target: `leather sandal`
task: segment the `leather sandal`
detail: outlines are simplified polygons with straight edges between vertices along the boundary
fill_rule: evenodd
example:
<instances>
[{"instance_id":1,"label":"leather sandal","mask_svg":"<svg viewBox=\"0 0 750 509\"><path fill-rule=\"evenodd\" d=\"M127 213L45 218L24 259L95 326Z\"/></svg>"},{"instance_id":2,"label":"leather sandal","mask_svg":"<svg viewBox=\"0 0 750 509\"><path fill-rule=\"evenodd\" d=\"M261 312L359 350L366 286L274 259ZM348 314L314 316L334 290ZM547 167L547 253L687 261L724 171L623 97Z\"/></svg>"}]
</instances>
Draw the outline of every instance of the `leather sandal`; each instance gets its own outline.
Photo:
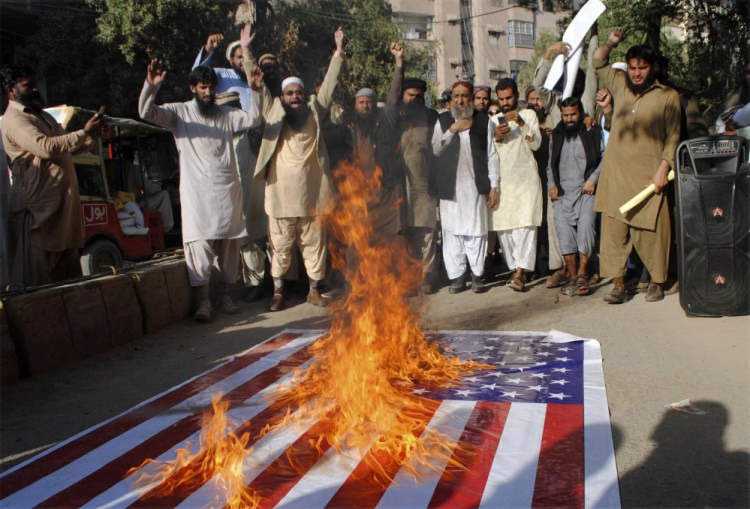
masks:
<instances>
[{"instance_id":1,"label":"leather sandal","mask_svg":"<svg viewBox=\"0 0 750 509\"><path fill-rule=\"evenodd\" d=\"M583 296L590 294L589 281L587 277L583 275L578 275L575 280L575 291L576 295Z\"/></svg>"},{"instance_id":2,"label":"leather sandal","mask_svg":"<svg viewBox=\"0 0 750 509\"><path fill-rule=\"evenodd\" d=\"M569 282L569 278L566 273L560 269L555 272L549 277L545 283L546 288L555 288L563 285Z\"/></svg>"}]
</instances>

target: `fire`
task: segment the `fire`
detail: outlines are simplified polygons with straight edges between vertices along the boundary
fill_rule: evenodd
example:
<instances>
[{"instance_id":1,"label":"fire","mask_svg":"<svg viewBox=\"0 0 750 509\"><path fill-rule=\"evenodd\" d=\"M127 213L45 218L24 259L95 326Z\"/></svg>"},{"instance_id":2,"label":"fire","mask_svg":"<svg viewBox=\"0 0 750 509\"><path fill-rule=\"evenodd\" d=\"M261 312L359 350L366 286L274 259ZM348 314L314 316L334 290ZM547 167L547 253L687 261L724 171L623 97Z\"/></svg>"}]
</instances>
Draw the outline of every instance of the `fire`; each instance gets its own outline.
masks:
<instances>
[{"instance_id":1,"label":"fire","mask_svg":"<svg viewBox=\"0 0 750 509\"><path fill-rule=\"evenodd\" d=\"M183 448L176 451L177 458L171 461L155 465L143 472L136 484L141 486L156 485L153 489L149 490L144 498L167 497L179 490L191 490L199 487L213 479L226 498L216 501L221 505L234 509L241 508L256 508L261 499L245 486L242 469L243 463L252 450L248 445L250 438L249 432L237 437L233 430L237 427L227 416L229 403L221 398L220 394L212 397L212 411L204 411L200 439L200 450L195 453L191 452L189 443ZM149 459L139 466L129 471L128 475L156 462Z\"/></svg>"},{"instance_id":2,"label":"fire","mask_svg":"<svg viewBox=\"0 0 750 509\"><path fill-rule=\"evenodd\" d=\"M392 463L414 470L405 460L410 457L427 466L430 458L437 455L450 457L455 444L437 434L420 438L421 431L435 404L412 393L413 385L438 386L450 384L460 377L483 368L479 364L445 356L435 343L429 343L419 325L419 318L404 298L418 286L422 276L421 263L410 256L404 241L375 238L367 204L371 203L379 186L380 170L369 176L352 165L341 165L335 175L338 192L336 210L325 220L336 242L331 244L332 265L344 273L351 290L344 301L330 305L332 321L329 333L313 345L315 364L299 374L278 398L293 409L312 404L312 412L322 419L332 406L336 409L321 441L339 449L356 448L369 451L364 460L381 482L390 482L395 471L386 467ZM353 251L357 264L347 263L346 246L351 260Z\"/></svg>"}]
</instances>

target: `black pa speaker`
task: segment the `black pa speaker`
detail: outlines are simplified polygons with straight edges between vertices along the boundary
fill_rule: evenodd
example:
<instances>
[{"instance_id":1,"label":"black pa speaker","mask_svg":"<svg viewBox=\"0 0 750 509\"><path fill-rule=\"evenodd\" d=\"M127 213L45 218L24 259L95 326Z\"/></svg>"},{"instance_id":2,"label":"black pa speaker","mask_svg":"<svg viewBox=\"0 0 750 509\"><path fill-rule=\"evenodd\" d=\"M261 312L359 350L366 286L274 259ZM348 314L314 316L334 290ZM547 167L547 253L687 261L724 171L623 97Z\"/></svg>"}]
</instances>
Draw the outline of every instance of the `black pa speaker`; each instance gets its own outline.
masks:
<instances>
[{"instance_id":1,"label":"black pa speaker","mask_svg":"<svg viewBox=\"0 0 750 509\"><path fill-rule=\"evenodd\" d=\"M750 315L750 217L749 213L750 183L749 142L737 136L716 136L687 140L679 145L676 155L676 226L680 288L680 303L686 314L698 316Z\"/></svg>"}]
</instances>

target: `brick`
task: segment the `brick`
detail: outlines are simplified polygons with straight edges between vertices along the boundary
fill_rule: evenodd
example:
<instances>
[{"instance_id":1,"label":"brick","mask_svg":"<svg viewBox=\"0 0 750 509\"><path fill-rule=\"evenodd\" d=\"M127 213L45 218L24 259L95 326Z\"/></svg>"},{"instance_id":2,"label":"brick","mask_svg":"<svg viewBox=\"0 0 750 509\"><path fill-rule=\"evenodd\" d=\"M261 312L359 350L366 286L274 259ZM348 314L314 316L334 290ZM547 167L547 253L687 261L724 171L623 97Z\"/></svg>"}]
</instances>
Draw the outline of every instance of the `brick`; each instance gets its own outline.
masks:
<instances>
[{"instance_id":1,"label":"brick","mask_svg":"<svg viewBox=\"0 0 750 509\"><path fill-rule=\"evenodd\" d=\"M62 295L67 315L75 358L83 358L108 349L115 346L111 336L104 301L98 280L89 282L62 286Z\"/></svg>"},{"instance_id":2,"label":"brick","mask_svg":"<svg viewBox=\"0 0 750 509\"><path fill-rule=\"evenodd\" d=\"M59 287L9 298L6 301L7 320L11 335L14 339L22 376L35 375L48 371L53 368L67 363L74 359L74 350L61 289Z\"/></svg>"},{"instance_id":3,"label":"brick","mask_svg":"<svg viewBox=\"0 0 750 509\"><path fill-rule=\"evenodd\" d=\"M170 301L163 269L161 266L155 265L129 274L132 280L141 309L143 319L144 333L151 333L164 327L172 322Z\"/></svg>"},{"instance_id":4,"label":"brick","mask_svg":"<svg viewBox=\"0 0 750 509\"><path fill-rule=\"evenodd\" d=\"M169 297L172 321L174 322L185 319L191 315L193 298L192 289L189 284L185 260L178 260L176 261L170 261L159 265L163 268Z\"/></svg>"},{"instance_id":5,"label":"brick","mask_svg":"<svg viewBox=\"0 0 750 509\"><path fill-rule=\"evenodd\" d=\"M19 364L15 346L11 337L7 322L5 309L0 307L0 386L5 387L14 384L19 380L20 376Z\"/></svg>"},{"instance_id":6,"label":"brick","mask_svg":"<svg viewBox=\"0 0 750 509\"><path fill-rule=\"evenodd\" d=\"M131 278L126 275L116 275L98 278L101 290L112 339L114 344L121 344L143 337L143 317L139 301Z\"/></svg>"}]
</instances>

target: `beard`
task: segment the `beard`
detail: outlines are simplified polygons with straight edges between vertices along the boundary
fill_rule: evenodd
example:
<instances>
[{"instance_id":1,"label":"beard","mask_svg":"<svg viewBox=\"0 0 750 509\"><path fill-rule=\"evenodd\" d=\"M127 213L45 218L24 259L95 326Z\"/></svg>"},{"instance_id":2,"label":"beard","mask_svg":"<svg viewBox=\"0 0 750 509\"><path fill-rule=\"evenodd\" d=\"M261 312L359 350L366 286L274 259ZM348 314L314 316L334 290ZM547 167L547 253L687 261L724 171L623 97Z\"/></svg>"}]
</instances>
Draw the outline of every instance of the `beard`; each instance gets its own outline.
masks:
<instances>
[{"instance_id":1,"label":"beard","mask_svg":"<svg viewBox=\"0 0 750 509\"><path fill-rule=\"evenodd\" d=\"M580 130L581 122L576 122L574 123L566 123L564 127L564 133L566 139L572 139L578 136Z\"/></svg>"},{"instance_id":2,"label":"beard","mask_svg":"<svg viewBox=\"0 0 750 509\"><path fill-rule=\"evenodd\" d=\"M279 97L281 94L281 85L282 81L278 72L274 70L264 71L263 76L263 80L266 86L269 90L272 97Z\"/></svg>"},{"instance_id":3,"label":"beard","mask_svg":"<svg viewBox=\"0 0 750 509\"><path fill-rule=\"evenodd\" d=\"M197 105L198 111L201 116L207 118L211 118L215 117L219 113L219 109L215 102L215 96L210 96L210 101L208 102L201 100L198 96L196 92L193 95L195 101Z\"/></svg>"},{"instance_id":4,"label":"beard","mask_svg":"<svg viewBox=\"0 0 750 509\"><path fill-rule=\"evenodd\" d=\"M45 103L39 91L37 90L31 92L26 94L22 94L17 91L19 90L14 90L16 99L22 106L36 112L40 112L45 107Z\"/></svg>"},{"instance_id":5,"label":"beard","mask_svg":"<svg viewBox=\"0 0 750 509\"><path fill-rule=\"evenodd\" d=\"M310 111L306 104L303 102L301 107L297 109L293 108L289 105L283 102L281 103L285 111L285 120L293 130L300 131L303 127L309 115Z\"/></svg>"},{"instance_id":6,"label":"beard","mask_svg":"<svg viewBox=\"0 0 750 509\"><path fill-rule=\"evenodd\" d=\"M367 113L355 113L353 117L353 122L355 127L366 136L370 136L374 130L376 116L374 111Z\"/></svg>"},{"instance_id":7,"label":"beard","mask_svg":"<svg viewBox=\"0 0 750 509\"><path fill-rule=\"evenodd\" d=\"M528 109L530 109L534 111L536 115L538 120L540 123L544 122L547 116L547 113L541 105L532 104L528 104Z\"/></svg>"},{"instance_id":8,"label":"beard","mask_svg":"<svg viewBox=\"0 0 750 509\"><path fill-rule=\"evenodd\" d=\"M632 82L630 78L629 74L626 73L626 84L628 88L633 94L638 95L642 94L652 86L655 81L655 77L653 72L651 72L645 81L641 84L637 85Z\"/></svg>"},{"instance_id":9,"label":"beard","mask_svg":"<svg viewBox=\"0 0 750 509\"><path fill-rule=\"evenodd\" d=\"M506 113L517 109L518 105L518 103L516 102L512 104L508 104L500 106L501 109L503 113Z\"/></svg>"},{"instance_id":10,"label":"beard","mask_svg":"<svg viewBox=\"0 0 750 509\"><path fill-rule=\"evenodd\" d=\"M463 108L459 108L456 104L451 104L451 115L455 120L472 119L475 109L473 102L468 104Z\"/></svg>"},{"instance_id":11,"label":"beard","mask_svg":"<svg viewBox=\"0 0 750 509\"><path fill-rule=\"evenodd\" d=\"M247 76L244 71L244 68L240 67L239 69L235 67L233 67L233 69L242 82L247 83L248 81Z\"/></svg>"},{"instance_id":12,"label":"beard","mask_svg":"<svg viewBox=\"0 0 750 509\"><path fill-rule=\"evenodd\" d=\"M425 108L424 102L420 101L412 101L408 103L404 103L403 109L407 116L411 116Z\"/></svg>"}]
</instances>

